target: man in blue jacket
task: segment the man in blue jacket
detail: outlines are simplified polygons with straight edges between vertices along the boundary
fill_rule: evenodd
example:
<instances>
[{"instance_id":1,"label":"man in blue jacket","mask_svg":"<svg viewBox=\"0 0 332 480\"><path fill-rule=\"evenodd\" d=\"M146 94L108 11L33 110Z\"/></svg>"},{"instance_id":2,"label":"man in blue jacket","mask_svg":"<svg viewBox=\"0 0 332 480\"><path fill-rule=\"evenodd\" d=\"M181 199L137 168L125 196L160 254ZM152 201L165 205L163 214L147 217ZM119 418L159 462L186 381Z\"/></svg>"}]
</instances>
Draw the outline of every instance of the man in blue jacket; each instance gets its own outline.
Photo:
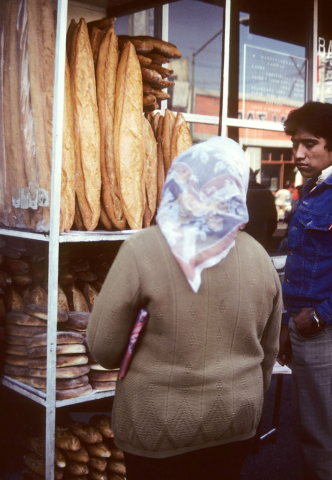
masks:
<instances>
[{"instance_id":1,"label":"man in blue jacket","mask_svg":"<svg viewBox=\"0 0 332 480\"><path fill-rule=\"evenodd\" d=\"M300 479L332 479L332 233L332 105L315 102L309 102L297 110L291 112L284 124L286 134L292 135L293 151L296 165L304 178L309 179L304 189L299 205L289 223L288 242L288 252L283 290L284 305L287 310L281 332L278 360L282 365L292 361L293 381L293 392L292 407L294 423L294 439Z\"/></svg>"}]
</instances>

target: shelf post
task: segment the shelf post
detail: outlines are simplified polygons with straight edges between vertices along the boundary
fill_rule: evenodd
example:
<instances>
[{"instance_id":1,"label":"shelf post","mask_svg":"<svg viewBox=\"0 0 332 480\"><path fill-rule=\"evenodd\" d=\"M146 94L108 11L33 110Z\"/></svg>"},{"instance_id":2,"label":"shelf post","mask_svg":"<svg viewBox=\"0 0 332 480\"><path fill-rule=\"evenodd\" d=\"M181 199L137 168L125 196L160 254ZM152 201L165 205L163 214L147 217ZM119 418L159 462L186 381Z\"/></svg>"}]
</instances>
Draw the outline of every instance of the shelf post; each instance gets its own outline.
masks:
<instances>
[{"instance_id":1,"label":"shelf post","mask_svg":"<svg viewBox=\"0 0 332 480\"><path fill-rule=\"evenodd\" d=\"M58 279L59 235L60 205L61 197L61 175L63 119L64 105L64 81L66 46L66 33L68 0L58 0L55 55L54 95L53 112L52 164L51 180L50 231L48 266L48 310L47 333L47 371L46 394L46 423L45 440L46 448L45 477L49 480L54 480L54 458L55 436L56 406L56 361L57 325Z\"/></svg>"}]
</instances>

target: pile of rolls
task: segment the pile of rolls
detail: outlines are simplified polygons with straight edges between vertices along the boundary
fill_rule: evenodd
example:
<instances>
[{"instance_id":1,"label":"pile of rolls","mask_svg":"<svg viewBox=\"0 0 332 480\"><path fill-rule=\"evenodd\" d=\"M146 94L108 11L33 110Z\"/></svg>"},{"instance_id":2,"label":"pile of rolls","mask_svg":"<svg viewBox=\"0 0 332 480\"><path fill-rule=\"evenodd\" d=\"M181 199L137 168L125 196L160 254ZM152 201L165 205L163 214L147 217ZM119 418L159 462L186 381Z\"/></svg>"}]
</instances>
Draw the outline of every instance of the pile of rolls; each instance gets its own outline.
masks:
<instances>
[{"instance_id":1,"label":"pile of rolls","mask_svg":"<svg viewBox=\"0 0 332 480\"><path fill-rule=\"evenodd\" d=\"M91 417L88 424L81 421L70 421L62 426L56 426L55 433L55 479L60 480L64 478L68 480L80 479L89 480L124 480L126 471L123 452L114 445L114 436L111 424L111 419L108 415L98 414ZM45 440L43 436L26 438L25 444L29 451L23 458L27 468L22 473L23 478L30 480L43 480L45 476Z\"/></svg>"}]
</instances>

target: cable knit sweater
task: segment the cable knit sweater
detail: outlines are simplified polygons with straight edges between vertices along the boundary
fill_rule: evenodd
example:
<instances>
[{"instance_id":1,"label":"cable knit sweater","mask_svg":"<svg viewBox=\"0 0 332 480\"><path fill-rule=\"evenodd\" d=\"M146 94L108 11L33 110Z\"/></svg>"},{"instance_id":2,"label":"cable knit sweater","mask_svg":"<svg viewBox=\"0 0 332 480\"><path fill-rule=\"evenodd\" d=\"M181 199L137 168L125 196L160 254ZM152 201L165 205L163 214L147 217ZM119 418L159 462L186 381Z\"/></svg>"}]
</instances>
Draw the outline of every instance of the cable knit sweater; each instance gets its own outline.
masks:
<instances>
[{"instance_id":1,"label":"cable knit sweater","mask_svg":"<svg viewBox=\"0 0 332 480\"><path fill-rule=\"evenodd\" d=\"M112 415L116 445L124 451L143 456L160 458L180 454L193 450L251 438L255 433L261 414L264 392L268 387L278 348L279 331L281 322L281 291L279 279L270 259L263 248L245 232L238 232L235 246L221 263L202 272L202 285L197 294L193 292L157 226L140 231L123 244L103 286L90 318L87 333L87 341L92 354L105 368L117 367L125 353L133 323L140 308L145 305L150 315L137 343L129 369L124 379L118 380Z\"/></svg>"}]
</instances>

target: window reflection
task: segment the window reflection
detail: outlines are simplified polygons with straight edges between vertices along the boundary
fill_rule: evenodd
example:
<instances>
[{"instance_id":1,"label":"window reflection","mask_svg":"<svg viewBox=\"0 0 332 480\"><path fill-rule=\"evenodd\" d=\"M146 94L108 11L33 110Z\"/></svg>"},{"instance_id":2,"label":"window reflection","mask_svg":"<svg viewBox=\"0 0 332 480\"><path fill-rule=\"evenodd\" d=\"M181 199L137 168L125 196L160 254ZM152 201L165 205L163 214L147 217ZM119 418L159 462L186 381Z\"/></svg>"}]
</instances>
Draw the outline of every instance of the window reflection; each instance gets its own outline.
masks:
<instances>
[{"instance_id":1,"label":"window reflection","mask_svg":"<svg viewBox=\"0 0 332 480\"><path fill-rule=\"evenodd\" d=\"M168 79L176 81L175 86L169 89L171 96L169 103L171 109L183 112L219 116L221 69L222 35L223 31L223 1L217 1L212 4L202 1L183 0L169 4L169 41L177 46L182 54L182 59L170 61L170 68L174 70L174 75Z\"/></svg>"}]
</instances>

